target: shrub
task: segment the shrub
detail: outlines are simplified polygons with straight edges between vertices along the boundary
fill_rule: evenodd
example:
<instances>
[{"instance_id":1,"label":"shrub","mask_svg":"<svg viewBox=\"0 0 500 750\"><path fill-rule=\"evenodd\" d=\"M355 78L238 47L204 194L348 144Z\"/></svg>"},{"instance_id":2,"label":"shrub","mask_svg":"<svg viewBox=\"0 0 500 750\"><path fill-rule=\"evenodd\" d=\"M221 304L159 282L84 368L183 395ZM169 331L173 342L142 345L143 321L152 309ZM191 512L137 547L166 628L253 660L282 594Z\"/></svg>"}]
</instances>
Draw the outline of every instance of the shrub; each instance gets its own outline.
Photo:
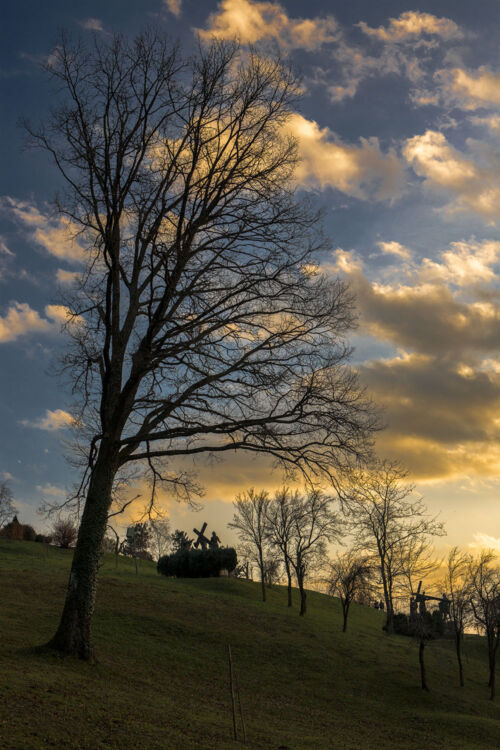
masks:
<instances>
[{"instance_id":1,"label":"shrub","mask_svg":"<svg viewBox=\"0 0 500 750\"><path fill-rule=\"evenodd\" d=\"M55 545L61 548L66 549L72 546L76 540L77 536L77 527L68 519L60 519L54 523L52 531L52 538Z\"/></svg>"},{"instance_id":2,"label":"shrub","mask_svg":"<svg viewBox=\"0 0 500 750\"><path fill-rule=\"evenodd\" d=\"M36 539L36 533L34 529L31 525L25 524L23 524L22 529L23 537L22 537L24 541L35 541Z\"/></svg>"},{"instance_id":3,"label":"shrub","mask_svg":"<svg viewBox=\"0 0 500 750\"><path fill-rule=\"evenodd\" d=\"M158 572L164 575L169 576L192 578L205 577L217 577L222 570L233 571L237 564L237 558L236 551L232 548L218 548L205 550L181 549L170 555L166 555L160 558L157 565Z\"/></svg>"},{"instance_id":4,"label":"shrub","mask_svg":"<svg viewBox=\"0 0 500 750\"><path fill-rule=\"evenodd\" d=\"M52 537L48 535L40 534L42 533L37 533L34 541L40 543L44 543L48 544L52 541Z\"/></svg>"}]
</instances>

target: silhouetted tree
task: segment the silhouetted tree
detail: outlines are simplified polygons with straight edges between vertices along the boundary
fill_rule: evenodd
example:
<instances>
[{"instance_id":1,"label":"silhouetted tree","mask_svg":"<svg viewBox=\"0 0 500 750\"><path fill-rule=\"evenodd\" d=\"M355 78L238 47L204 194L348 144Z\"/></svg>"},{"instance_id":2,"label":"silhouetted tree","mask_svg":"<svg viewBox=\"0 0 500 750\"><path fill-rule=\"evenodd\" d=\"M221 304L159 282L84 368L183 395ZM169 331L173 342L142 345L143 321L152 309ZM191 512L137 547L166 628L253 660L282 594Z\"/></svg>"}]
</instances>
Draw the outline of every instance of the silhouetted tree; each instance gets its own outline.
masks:
<instances>
[{"instance_id":1,"label":"silhouetted tree","mask_svg":"<svg viewBox=\"0 0 500 750\"><path fill-rule=\"evenodd\" d=\"M13 494L7 482L3 480L0 480L0 529L13 519L13 518L18 512L13 500Z\"/></svg>"},{"instance_id":2,"label":"silhouetted tree","mask_svg":"<svg viewBox=\"0 0 500 750\"><path fill-rule=\"evenodd\" d=\"M285 487L277 491L267 507L267 516L266 535L271 546L279 550L281 554L284 565L287 578L287 603L290 608L292 605L292 568L289 551L294 527L293 518L294 508L297 502L297 492L292 492L289 488Z\"/></svg>"},{"instance_id":3,"label":"silhouetted tree","mask_svg":"<svg viewBox=\"0 0 500 750\"><path fill-rule=\"evenodd\" d=\"M425 505L413 495L414 487L407 482L407 472L396 463L385 460L374 463L369 470L356 470L351 473L342 494L350 518L351 528L355 534L357 547L361 552L368 553L376 560L384 594L386 613L385 627L389 633L393 632L394 603L393 599L396 580L409 570L405 555L409 556L414 548L415 541L420 542L432 535L441 535L445 533L442 522L428 515Z\"/></svg>"},{"instance_id":4,"label":"silhouetted tree","mask_svg":"<svg viewBox=\"0 0 500 750\"><path fill-rule=\"evenodd\" d=\"M446 563L446 571L444 581L444 587L450 602L450 618L453 628L459 675L460 686L464 687L464 678L462 658L462 646L465 628L472 614L470 601L472 593L469 573L471 562L470 556L462 552L455 546L449 551Z\"/></svg>"},{"instance_id":5,"label":"silhouetted tree","mask_svg":"<svg viewBox=\"0 0 500 750\"><path fill-rule=\"evenodd\" d=\"M151 538L151 530L148 522L139 522L134 525L134 535L133 539L126 538L121 548L122 554L140 559L152 560L152 555L150 550Z\"/></svg>"},{"instance_id":6,"label":"silhouetted tree","mask_svg":"<svg viewBox=\"0 0 500 750\"><path fill-rule=\"evenodd\" d=\"M330 569L327 581L329 589L329 593L333 596L338 596L340 600L343 614L343 633L347 630L348 615L351 603L356 599L357 594L365 591L369 582L372 570L368 560L353 549L343 553L338 553L336 557L330 562Z\"/></svg>"},{"instance_id":7,"label":"silhouetted tree","mask_svg":"<svg viewBox=\"0 0 500 750\"><path fill-rule=\"evenodd\" d=\"M163 555L165 555L171 544L171 540L172 536L170 522L167 518L156 518L154 519L150 519L149 525L150 529L150 547L154 559L158 561Z\"/></svg>"},{"instance_id":8,"label":"silhouetted tree","mask_svg":"<svg viewBox=\"0 0 500 750\"><path fill-rule=\"evenodd\" d=\"M78 419L84 473L77 496L84 504L63 613L51 647L86 658L92 655L90 632L101 547L117 482L140 465L150 475L153 499L160 481L185 498L200 490L188 474L176 471L172 462L178 455L219 454L236 450L271 454L276 460L308 476L319 474L334 481L339 466L364 457L374 424L372 412L345 361L349 351L344 339L353 321L353 301L344 284L316 268L315 256L327 247L314 212L295 197L293 175L297 158L296 143L286 135L287 119L299 88L281 62L253 52L240 56L237 45L214 41L186 61L164 38L151 32L130 41L121 36L96 38L91 48L61 39L50 58L49 70L60 92L47 127L28 128L32 143L48 151L68 188L58 207L86 245L86 266L66 303L71 346L63 364L81 404Z\"/></svg>"},{"instance_id":9,"label":"silhouetted tree","mask_svg":"<svg viewBox=\"0 0 500 750\"><path fill-rule=\"evenodd\" d=\"M178 551L187 549L191 549L193 541L191 538L189 538L186 532L178 529L176 529L171 535L170 539L172 548L174 553Z\"/></svg>"},{"instance_id":10,"label":"silhouetted tree","mask_svg":"<svg viewBox=\"0 0 500 750\"><path fill-rule=\"evenodd\" d=\"M266 602L265 575L265 549L267 537L267 511L270 501L268 493L264 490L257 492L252 488L247 492L238 495L233 504L235 511L232 522L228 523L228 527L235 529L242 543L251 547L255 554L261 581L262 600Z\"/></svg>"},{"instance_id":11,"label":"silhouetted tree","mask_svg":"<svg viewBox=\"0 0 500 750\"><path fill-rule=\"evenodd\" d=\"M326 563L326 543L338 539L340 532L340 525L338 519L333 512L331 497L317 490L311 490L302 495L298 493L294 495L293 504L293 521L292 534L289 547L289 559L295 573L300 594L300 615L304 615L306 611L306 599L305 580L313 571L318 569Z\"/></svg>"},{"instance_id":12,"label":"silhouetted tree","mask_svg":"<svg viewBox=\"0 0 500 750\"><path fill-rule=\"evenodd\" d=\"M486 637L488 650L490 698L494 700L496 689L495 679L496 669L496 658L500 637L500 569L492 564L496 556L490 551L482 551L477 559L471 559L469 565L469 575L471 591L471 597L470 601L473 614L478 626L484 633Z\"/></svg>"},{"instance_id":13,"label":"silhouetted tree","mask_svg":"<svg viewBox=\"0 0 500 750\"><path fill-rule=\"evenodd\" d=\"M55 545L61 548L66 549L73 546L77 538L77 529L74 523L69 519L59 519L54 522L51 533L52 541Z\"/></svg>"}]
</instances>

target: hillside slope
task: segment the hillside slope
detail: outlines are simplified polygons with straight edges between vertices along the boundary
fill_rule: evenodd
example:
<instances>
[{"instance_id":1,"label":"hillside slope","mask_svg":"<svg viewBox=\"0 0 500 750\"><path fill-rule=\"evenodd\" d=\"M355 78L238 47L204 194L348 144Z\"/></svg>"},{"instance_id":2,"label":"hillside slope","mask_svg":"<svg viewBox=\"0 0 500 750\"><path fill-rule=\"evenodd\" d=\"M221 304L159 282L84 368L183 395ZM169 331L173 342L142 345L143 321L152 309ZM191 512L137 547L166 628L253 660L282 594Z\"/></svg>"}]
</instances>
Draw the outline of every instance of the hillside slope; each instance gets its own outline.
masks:
<instances>
[{"instance_id":1,"label":"hillside slope","mask_svg":"<svg viewBox=\"0 0 500 750\"><path fill-rule=\"evenodd\" d=\"M62 606L71 553L33 543L0 541L0 748L15 748L148 749L234 748L228 681L227 644L231 644L250 748L305 748L491 748L500 746L500 707L488 701L486 660L483 640L473 636L466 638L465 689L459 689L452 643L432 641L426 650L430 693L426 695L419 687L417 645L410 639L382 633L383 615L375 610L354 605L348 633L342 635L339 601L310 592L306 618L287 608L285 589L270 590L268 603L260 602L258 584L230 579L176 580L159 577L152 563L141 563L140 576L135 576L132 560L107 557L102 566L94 630L98 662L92 665L33 648L53 635Z\"/></svg>"}]
</instances>

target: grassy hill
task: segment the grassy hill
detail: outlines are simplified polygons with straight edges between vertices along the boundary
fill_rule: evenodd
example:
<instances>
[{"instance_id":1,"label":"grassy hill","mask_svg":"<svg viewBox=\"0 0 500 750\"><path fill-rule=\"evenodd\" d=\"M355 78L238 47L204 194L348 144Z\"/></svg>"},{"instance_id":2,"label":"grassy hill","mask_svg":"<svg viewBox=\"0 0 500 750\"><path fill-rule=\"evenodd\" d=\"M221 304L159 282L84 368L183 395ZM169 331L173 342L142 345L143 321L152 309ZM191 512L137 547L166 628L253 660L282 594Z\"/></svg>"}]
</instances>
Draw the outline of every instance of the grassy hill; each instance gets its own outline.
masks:
<instances>
[{"instance_id":1,"label":"grassy hill","mask_svg":"<svg viewBox=\"0 0 500 750\"><path fill-rule=\"evenodd\" d=\"M487 669L483 639L469 635L465 643L466 689L459 689L452 643L432 642L426 648L430 694L419 688L417 645L411 639L382 633L383 614L371 609L354 605L348 633L342 634L339 601L311 592L308 597L309 611L305 618L287 609L285 589L271 590L266 605L259 600L259 584L231 579L173 580L158 576L152 563L142 563L137 577L131 560L120 558L117 568L111 556L103 561L95 619L94 636L98 661L92 665L34 648L52 636L62 607L71 553L34 543L0 541L0 748L151 749L234 748L228 681L227 643L231 644L250 748L308 748L492 748L500 746L500 707L488 700Z\"/></svg>"}]
</instances>

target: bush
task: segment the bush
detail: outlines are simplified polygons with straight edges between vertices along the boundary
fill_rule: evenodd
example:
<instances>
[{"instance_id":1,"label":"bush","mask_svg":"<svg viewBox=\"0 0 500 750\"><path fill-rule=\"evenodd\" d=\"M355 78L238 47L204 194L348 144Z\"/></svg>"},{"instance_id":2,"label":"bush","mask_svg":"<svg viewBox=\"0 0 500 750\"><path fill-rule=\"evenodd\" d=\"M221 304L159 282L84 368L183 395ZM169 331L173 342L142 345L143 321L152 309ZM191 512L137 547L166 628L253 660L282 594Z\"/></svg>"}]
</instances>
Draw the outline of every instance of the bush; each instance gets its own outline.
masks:
<instances>
[{"instance_id":1,"label":"bush","mask_svg":"<svg viewBox=\"0 0 500 750\"><path fill-rule=\"evenodd\" d=\"M237 562L236 551L232 548L219 548L203 550L182 549L172 554L163 556L158 560L157 569L159 573L168 576L191 578L210 577L217 577L223 569L231 572L236 568Z\"/></svg>"},{"instance_id":2,"label":"bush","mask_svg":"<svg viewBox=\"0 0 500 750\"><path fill-rule=\"evenodd\" d=\"M23 533L23 537L22 537L24 541L35 541L36 539L36 533L33 527L29 525L25 524L22 527Z\"/></svg>"},{"instance_id":3,"label":"bush","mask_svg":"<svg viewBox=\"0 0 500 750\"><path fill-rule=\"evenodd\" d=\"M38 543L44 543L49 544L52 540L51 536L42 534L41 533L37 533L34 541Z\"/></svg>"},{"instance_id":4,"label":"bush","mask_svg":"<svg viewBox=\"0 0 500 750\"><path fill-rule=\"evenodd\" d=\"M61 548L66 549L72 546L76 540L77 536L77 529L73 523L68 519L60 519L54 523L52 531L52 538L55 545Z\"/></svg>"}]
</instances>

